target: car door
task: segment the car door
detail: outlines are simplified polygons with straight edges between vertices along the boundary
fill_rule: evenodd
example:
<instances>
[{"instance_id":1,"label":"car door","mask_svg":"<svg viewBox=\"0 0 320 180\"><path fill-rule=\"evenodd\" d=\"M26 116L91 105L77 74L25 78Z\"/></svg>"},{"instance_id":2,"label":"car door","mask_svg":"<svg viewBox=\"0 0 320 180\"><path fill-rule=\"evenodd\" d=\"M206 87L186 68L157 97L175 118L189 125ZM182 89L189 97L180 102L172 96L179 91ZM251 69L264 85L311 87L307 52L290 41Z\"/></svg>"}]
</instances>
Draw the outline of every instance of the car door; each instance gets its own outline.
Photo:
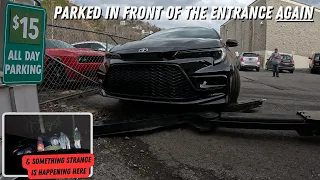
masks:
<instances>
[{"instance_id":1,"label":"car door","mask_svg":"<svg viewBox=\"0 0 320 180\"><path fill-rule=\"evenodd\" d=\"M316 53L314 56L314 62L315 64L314 65L318 67L320 66L320 54Z\"/></svg>"},{"instance_id":2,"label":"car door","mask_svg":"<svg viewBox=\"0 0 320 180\"><path fill-rule=\"evenodd\" d=\"M271 63L270 58L268 58L266 63L266 67L267 69L271 69Z\"/></svg>"}]
</instances>

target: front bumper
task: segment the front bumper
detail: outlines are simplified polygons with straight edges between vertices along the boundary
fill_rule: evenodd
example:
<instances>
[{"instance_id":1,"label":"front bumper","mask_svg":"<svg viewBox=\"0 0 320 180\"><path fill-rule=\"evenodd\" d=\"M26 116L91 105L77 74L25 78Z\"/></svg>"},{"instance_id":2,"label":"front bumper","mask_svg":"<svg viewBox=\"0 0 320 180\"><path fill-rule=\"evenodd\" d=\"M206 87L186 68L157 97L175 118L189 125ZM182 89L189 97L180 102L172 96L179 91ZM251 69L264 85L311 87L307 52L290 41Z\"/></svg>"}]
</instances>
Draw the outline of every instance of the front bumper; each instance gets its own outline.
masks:
<instances>
[{"instance_id":1,"label":"front bumper","mask_svg":"<svg viewBox=\"0 0 320 180\"><path fill-rule=\"evenodd\" d=\"M118 99L142 102L147 102L165 104L203 105L207 105L224 104L228 102L230 87L230 64L224 63L219 64L220 67L212 68L212 71L208 70L200 69L203 73L193 73L188 75L184 69L179 64L167 63L121 63L119 64L114 64L110 66L104 80L100 80L100 95Z\"/></svg>"},{"instance_id":2,"label":"front bumper","mask_svg":"<svg viewBox=\"0 0 320 180\"><path fill-rule=\"evenodd\" d=\"M320 66L313 66L311 69L314 71L320 71Z\"/></svg>"},{"instance_id":3,"label":"front bumper","mask_svg":"<svg viewBox=\"0 0 320 180\"><path fill-rule=\"evenodd\" d=\"M240 68L245 69L253 69L260 68L260 64L254 65L250 65L242 64L241 63Z\"/></svg>"},{"instance_id":4,"label":"front bumper","mask_svg":"<svg viewBox=\"0 0 320 180\"><path fill-rule=\"evenodd\" d=\"M279 70L290 70L290 71L295 69L295 68L293 65L292 67L288 66L279 66Z\"/></svg>"}]
</instances>

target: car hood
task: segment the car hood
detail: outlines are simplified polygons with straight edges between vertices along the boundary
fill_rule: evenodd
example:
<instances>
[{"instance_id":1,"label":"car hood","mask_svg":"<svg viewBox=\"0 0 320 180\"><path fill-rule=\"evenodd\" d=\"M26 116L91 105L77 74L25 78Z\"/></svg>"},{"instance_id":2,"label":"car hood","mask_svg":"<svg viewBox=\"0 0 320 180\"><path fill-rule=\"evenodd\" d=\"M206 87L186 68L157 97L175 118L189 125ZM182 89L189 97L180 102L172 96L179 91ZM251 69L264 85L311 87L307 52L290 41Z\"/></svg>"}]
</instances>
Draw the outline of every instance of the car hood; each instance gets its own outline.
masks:
<instances>
[{"instance_id":1,"label":"car hood","mask_svg":"<svg viewBox=\"0 0 320 180\"><path fill-rule=\"evenodd\" d=\"M130 53L139 53L139 50L143 48L147 48L149 50L146 52L163 52L174 51L190 49L214 48L218 47L222 47L223 45L219 39L215 39L195 38L174 38L172 39L158 39L142 40L131 42L121 45L119 45L113 48L110 52L113 53L125 54Z\"/></svg>"},{"instance_id":2,"label":"car hood","mask_svg":"<svg viewBox=\"0 0 320 180\"><path fill-rule=\"evenodd\" d=\"M104 56L105 54L104 52L92 51L94 50L83 48L66 48L64 49L46 49L46 53L50 54L48 55L59 56L80 56L84 55L91 56Z\"/></svg>"}]
</instances>

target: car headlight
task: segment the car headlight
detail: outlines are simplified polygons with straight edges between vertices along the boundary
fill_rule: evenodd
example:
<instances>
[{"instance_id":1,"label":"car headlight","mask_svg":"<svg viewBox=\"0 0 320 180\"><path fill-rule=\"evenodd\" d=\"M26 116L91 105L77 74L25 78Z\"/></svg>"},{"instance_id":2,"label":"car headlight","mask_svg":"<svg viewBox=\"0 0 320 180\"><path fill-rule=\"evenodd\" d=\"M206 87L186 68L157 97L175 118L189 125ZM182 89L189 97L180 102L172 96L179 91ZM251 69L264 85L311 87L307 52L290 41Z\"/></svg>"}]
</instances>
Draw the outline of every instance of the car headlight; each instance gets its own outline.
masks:
<instances>
[{"instance_id":1,"label":"car headlight","mask_svg":"<svg viewBox=\"0 0 320 180\"><path fill-rule=\"evenodd\" d=\"M104 64L108 64L109 66L110 62L110 59L121 59L121 56L119 54L111 53L106 53L106 55L104 57L104 61L103 62Z\"/></svg>"},{"instance_id":2,"label":"car headlight","mask_svg":"<svg viewBox=\"0 0 320 180\"><path fill-rule=\"evenodd\" d=\"M224 48L219 48L215 50L214 50L212 54L214 59L214 60L213 64L215 65L220 63L224 61L226 58L226 49Z\"/></svg>"},{"instance_id":3,"label":"car headlight","mask_svg":"<svg viewBox=\"0 0 320 180\"><path fill-rule=\"evenodd\" d=\"M209 57L213 58L213 65L220 63L226 59L226 49L224 48L213 48L209 49L203 49L187 50L183 50L175 52L173 55L171 55L173 59L179 59L196 58L200 58L204 57L205 58ZM167 55L170 56L170 54ZM169 59L168 57L167 59Z\"/></svg>"}]
</instances>

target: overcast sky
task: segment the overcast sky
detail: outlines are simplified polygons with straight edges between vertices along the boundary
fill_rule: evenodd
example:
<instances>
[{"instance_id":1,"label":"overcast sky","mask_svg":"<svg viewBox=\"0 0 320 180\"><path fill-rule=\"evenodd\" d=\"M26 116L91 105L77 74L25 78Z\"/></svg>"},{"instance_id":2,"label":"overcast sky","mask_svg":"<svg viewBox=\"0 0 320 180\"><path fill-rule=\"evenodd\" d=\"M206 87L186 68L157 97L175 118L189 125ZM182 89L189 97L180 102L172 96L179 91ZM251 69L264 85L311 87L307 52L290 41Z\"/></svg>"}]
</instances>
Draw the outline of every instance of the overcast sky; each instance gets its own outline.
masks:
<instances>
[{"instance_id":1,"label":"overcast sky","mask_svg":"<svg viewBox=\"0 0 320 180\"><path fill-rule=\"evenodd\" d=\"M165 8L169 6L183 6L181 7L190 6L210 6L208 7L215 6L239 6L243 7L253 2L255 0L76 0L76 4L80 5L93 6L99 6L103 8L107 6L119 6L123 9L124 6L164 6ZM161 13L164 15L160 20L149 21L150 23L162 28L166 28L186 26L201 26L214 28L219 31L220 25L226 21L220 20L211 20L213 21L207 20L199 21L185 20L183 17L178 20L174 20L170 21L165 18L165 13ZM317 7L320 5L320 0L300 0L300 2Z\"/></svg>"}]
</instances>

